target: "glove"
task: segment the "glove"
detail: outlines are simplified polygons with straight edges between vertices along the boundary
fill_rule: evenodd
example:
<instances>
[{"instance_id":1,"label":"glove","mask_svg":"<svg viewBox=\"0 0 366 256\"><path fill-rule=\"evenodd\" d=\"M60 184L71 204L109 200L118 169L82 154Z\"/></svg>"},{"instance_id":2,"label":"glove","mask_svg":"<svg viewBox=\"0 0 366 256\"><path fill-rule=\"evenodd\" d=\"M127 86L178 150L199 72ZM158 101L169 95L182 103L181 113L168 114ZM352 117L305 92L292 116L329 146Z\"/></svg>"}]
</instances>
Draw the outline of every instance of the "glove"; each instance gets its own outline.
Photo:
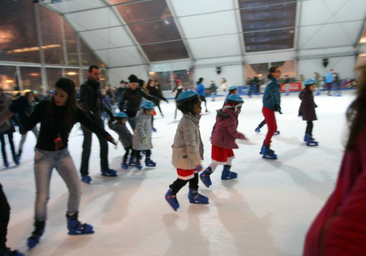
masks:
<instances>
[{"instance_id":1,"label":"glove","mask_svg":"<svg viewBox=\"0 0 366 256\"><path fill-rule=\"evenodd\" d=\"M196 165L195 170L199 172L203 170L203 167L199 164L200 165Z\"/></svg>"},{"instance_id":2,"label":"glove","mask_svg":"<svg viewBox=\"0 0 366 256\"><path fill-rule=\"evenodd\" d=\"M111 144L117 145L117 143L111 135L108 135L106 138L108 142L113 143Z\"/></svg>"},{"instance_id":3,"label":"glove","mask_svg":"<svg viewBox=\"0 0 366 256\"><path fill-rule=\"evenodd\" d=\"M143 144L147 145L148 143L148 139L147 138L143 138L142 141Z\"/></svg>"},{"instance_id":4,"label":"glove","mask_svg":"<svg viewBox=\"0 0 366 256\"><path fill-rule=\"evenodd\" d=\"M282 114L281 109L281 107L277 104L274 105L274 111L276 112L280 112L278 113Z\"/></svg>"},{"instance_id":5,"label":"glove","mask_svg":"<svg viewBox=\"0 0 366 256\"><path fill-rule=\"evenodd\" d=\"M23 96L22 96L17 99L12 101L12 103L9 108L10 111L14 113L18 113L23 110L24 110L28 103L25 97Z\"/></svg>"}]
</instances>

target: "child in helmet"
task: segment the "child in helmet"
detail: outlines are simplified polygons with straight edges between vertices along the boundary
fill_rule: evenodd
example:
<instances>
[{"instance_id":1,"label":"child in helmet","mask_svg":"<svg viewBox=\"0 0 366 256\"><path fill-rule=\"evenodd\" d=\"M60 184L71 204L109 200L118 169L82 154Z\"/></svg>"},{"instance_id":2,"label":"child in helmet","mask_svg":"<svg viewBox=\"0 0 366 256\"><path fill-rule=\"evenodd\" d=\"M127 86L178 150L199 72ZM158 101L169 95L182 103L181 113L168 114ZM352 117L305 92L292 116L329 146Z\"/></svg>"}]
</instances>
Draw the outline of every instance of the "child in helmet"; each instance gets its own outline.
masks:
<instances>
[{"instance_id":1,"label":"child in helmet","mask_svg":"<svg viewBox=\"0 0 366 256\"><path fill-rule=\"evenodd\" d=\"M141 170L142 168L140 161L141 156L140 155L140 151L145 151L145 165L148 167L156 167L156 163L150 159L152 146L152 129L151 118L155 105L150 101L145 101L140 105L141 109L136 117L136 127L134 131L133 139L132 143L132 147L135 151L135 164L137 169Z\"/></svg>"},{"instance_id":2,"label":"child in helmet","mask_svg":"<svg viewBox=\"0 0 366 256\"><path fill-rule=\"evenodd\" d=\"M198 193L198 184L199 180L198 176L198 172L202 171L201 160L203 160L203 145L199 129L199 124L201 109L201 101L199 95L190 89L181 93L176 100L177 108L184 114L178 125L172 147L173 148L172 163L177 170L178 178L170 185L165 197L170 206L176 211L179 207L179 203L176 196L180 189L186 185L189 181L189 192L188 197L191 204L208 204L210 199Z\"/></svg>"},{"instance_id":3,"label":"child in helmet","mask_svg":"<svg viewBox=\"0 0 366 256\"><path fill-rule=\"evenodd\" d=\"M108 121L108 125L110 129L116 132L119 136L119 140L122 144L125 150L125 153L122 159L121 169L128 169L128 166L134 164L134 159L135 153L133 149L132 148L132 135L128 129L126 125L126 122L128 117L126 113L124 112L120 112L114 114L116 121L113 122L111 119ZM127 165L127 159L130 155L129 162ZM131 155L130 153L131 150Z\"/></svg>"},{"instance_id":4,"label":"child in helmet","mask_svg":"<svg viewBox=\"0 0 366 256\"><path fill-rule=\"evenodd\" d=\"M317 106L314 101L314 99L313 92L315 87L316 81L313 79L308 79L304 82L305 88L300 92L299 96L301 103L299 110L299 116L302 116L303 121L307 121L307 125L305 134L304 138L304 142L306 142L307 146L318 146L318 142L313 139L312 135L313 125L313 121L317 120L317 115L316 117L315 109Z\"/></svg>"},{"instance_id":5,"label":"child in helmet","mask_svg":"<svg viewBox=\"0 0 366 256\"><path fill-rule=\"evenodd\" d=\"M212 149L211 158L212 156L212 163L200 174L200 178L206 187L210 187L212 184L210 176L219 165L225 165L221 175L221 180L237 179L237 173L230 171L231 167L231 163L234 157L233 149L239 148L234 139L241 139L246 140L245 135L237 131L238 123L238 116L240 113L244 101L238 94L232 94L227 97L224 107L217 111L216 123L213 128L211 137Z\"/></svg>"},{"instance_id":6,"label":"child in helmet","mask_svg":"<svg viewBox=\"0 0 366 256\"><path fill-rule=\"evenodd\" d=\"M228 90L229 95L236 94L237 94L237 87L233 85L229 87Z\"/></svg>"}]
</instances>

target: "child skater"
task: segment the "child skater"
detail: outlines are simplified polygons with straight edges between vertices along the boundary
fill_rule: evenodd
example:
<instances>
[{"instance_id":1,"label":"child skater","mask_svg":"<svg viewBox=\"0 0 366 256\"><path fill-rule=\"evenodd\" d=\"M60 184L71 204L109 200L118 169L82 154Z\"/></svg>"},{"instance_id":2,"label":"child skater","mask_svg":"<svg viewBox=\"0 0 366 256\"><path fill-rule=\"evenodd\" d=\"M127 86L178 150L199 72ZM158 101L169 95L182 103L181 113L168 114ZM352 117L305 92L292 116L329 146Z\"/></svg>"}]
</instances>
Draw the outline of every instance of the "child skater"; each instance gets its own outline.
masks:
<instances>
[{"instance_id":1,"label":"child skater","mask_svg":"<svg viewBox=\"0 0 366 256\"><path fill-rule=\"evenodd\" d=\"M178 125L172 147L173 148L172 163L177 170L178 178L170 185L165 197L165 198L175 212L179 207L179 203L176 196L180 189L186 185L189 181L189 192L188 197L191 204L208 204L210 199L198 193L198 172L202 171L201 161L203 158L203 145L200 134L199 127L200 114L202 109L199 95L190 89L181 93L177 99L176 102L178 109L184 114Z\"/></svg>"},{"instance_id":2,"label":"child skater","mask_svg":"<svg viewBox=\"0 0 366 256\"><path fill-rule=\"evenodd\" d=\"M212 183L210 177L210 176L219 165L225 165L221 175L221 180L237 179L237 173L230 171L231 167L231 163L234 157L233 149L239 148L234 139L246 139L245 135L237 131L238 123L238 118L244 101L238 94L234 94L227 97L225 105L223 109L217 111L216 123L215 124L212 131L211 141L212 145L212 163L200 174L200 178L206 187L210 187Z\"/></svg>"},{"instance_id":3,"label":"child skater","mask_svg":"<svg viewBox=\"0 0 366 256\"><path fill-rule=\"evenodd\" d=\"M266 122L268 127L268 131L262 147L260 153L264 157L262 158L275 160L277 157L273 150L270 149L271 140L273 136L277 130L277 125L276 121L275 112L282 114L280 104L281 104L280 91L280 85L278 80L281 76L281 71L278 66L274 66L269 69L269 75L267 76L270 80L265 89L263 100L263 106L262 111Z\"/></svg>"},{"instance_id":4,"label":"child skater","mask_svg":"<svg viewBox=\"0 0 366 256\"><path fill-rule=\"evenodd\" d=\"M137 169L141 170L142 168L140 161L141 155L140 157L140 152L144 150L145 152L145 165L148 167L156 167L156 163L150 159L151 153L151 149L153 148L152 141L152 129L151 118L155 105L150 101L145 101L139 106L142 108L139 112L136 117L136 127L134 131L133 142L132 141L133 146L132 147L135 151L135 155L134 157L136 162L135 163Z\"/></svg>"},{"instance_id":5,"label":"child skater","mask_svg":"<svg viewBox=\"0 0 366 256\"><path fill-rule=\"evenodd\" d=\"M110 119L108 123L109 128L114 131L119 135L119 140L122 144L125 150L125 153L122 160L121 168L124 169L128 169L128 166L133 165L135 153L133 149L132 148L132 139L133 137L126 125L126 122L128 117L126 113L124 112L120 112L115 114L114 115L116 121L114 122ZM127 160L130 155L129 162L127 165Z\"/></svg>"},{"instance_id":6,"label":"child skater","mask_svg":"<svg viewBox=\"0 0 366 256\"><path fill-rule=\"evenodd\" d=\"M237 87L233 85L229 87L228 90L228 95L237 94Z\"/></svg>"},{"instance_id":7,"label":"child skater","mask_svg":"<svg viewBox=\"0 0 366 256\"><path fill-rule=\"evenodd\" d=\"M314 101L314 99L313 92L315 87L316 81L313 79L308 79L304 82L305 88L300 92L299 96L301 103L299 110L299 116L302 116L303 121L307 121L307 125L304 138L304 143L305 141L307 146L318 146L318 142L313 139L312 135L313 125L313 121L317 120L317 115L316 117L315 109L317 106Z\"/></svg>"}]
</instances>

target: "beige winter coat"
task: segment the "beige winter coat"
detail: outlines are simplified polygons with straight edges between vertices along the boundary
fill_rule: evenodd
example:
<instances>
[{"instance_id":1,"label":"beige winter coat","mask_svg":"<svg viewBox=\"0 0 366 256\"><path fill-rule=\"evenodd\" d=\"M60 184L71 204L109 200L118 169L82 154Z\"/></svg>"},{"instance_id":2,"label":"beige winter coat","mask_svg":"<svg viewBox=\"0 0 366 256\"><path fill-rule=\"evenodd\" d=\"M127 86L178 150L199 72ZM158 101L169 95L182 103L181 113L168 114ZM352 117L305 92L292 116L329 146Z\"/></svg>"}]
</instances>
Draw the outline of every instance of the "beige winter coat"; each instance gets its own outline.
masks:
<instances>
[{"instance_id":1,"label":"beige winter coat","mask_svg":"<svg viewBox=\"0 0 366 256\"><path fill-rule=\"evenodd\" d=\"M200 164L203 159L203 145L200 134L199 127L199 122L200 116L196 117L189 113L184 115L180 121L177 128L176 133L172 147L173 148L172 163L174 167L179 169L190 170L195 169L196 166Z\"/></svg>"},{"instance_id":2,"label":"beige winter coat","mask_svg":"<svg viewBox=\"0 0 366 256\"><path fill-rule=\"evenodd\" d=\"M133 149L141 151L142 150L148 150L153 148L152 141L152 134L151 115L149 115L145 114L142 110L137 114L135 121L136 127L134 131L133 140L132 145ZM143 144L142 139L147 138L147 144Z\"/></svg>"}]
</instances>

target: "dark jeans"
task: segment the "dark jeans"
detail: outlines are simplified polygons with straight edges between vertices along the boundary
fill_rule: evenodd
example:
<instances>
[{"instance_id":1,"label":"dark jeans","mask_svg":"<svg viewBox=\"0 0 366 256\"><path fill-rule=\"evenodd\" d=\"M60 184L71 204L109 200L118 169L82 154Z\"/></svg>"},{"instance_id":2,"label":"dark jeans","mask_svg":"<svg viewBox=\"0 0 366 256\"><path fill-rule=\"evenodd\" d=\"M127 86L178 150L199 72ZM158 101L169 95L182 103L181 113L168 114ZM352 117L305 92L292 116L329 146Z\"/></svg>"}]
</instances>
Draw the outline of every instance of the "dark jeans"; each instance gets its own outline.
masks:
<instances>
[{"instance_id":1,"label":"dark jeans","mask_svg":"<svg viewBox=\"0 0 366 256\"><path fill-rule=\"evenodd\" d=\"M257 126L260 128L261 128L266 124L266 120L265 119Z\"/></svg>"},{"instance_id":2,"label":"dark jeans","mask_svg":"<svg viewBox=\"0 0 366 256\"><path fill-rule=\"evenodd\" d=\"M128 117L127 120L131 127L134 132L135 129L135 117L132 118Z\"/></svg>"},{"instance_id":3,"label":"dark jeans","mask_svg":"<svg viewBox=\"0 0 366 256\"><path fill-rule=\"evenodd\" d=\"M5 135L4 133L0 133L1 149L4 162L4 164L8 162L7 160L6 145L5 139L4 135ZM6 133L7 137L8 135L8 140L10 145L13 158L14 162L16 159L16 154L13 139L13 134L11 133Z\"/></svg>"},{"instance_id":4,"label":"dark jeans","mask_svg":"<svg viewBox=\"0 0 366 256\"><path fill-rule=\"evenodd\" d=\"M306 132L306 134L312 135L313 126L313 122L311 121L307 121Z\"/></svg>"},{"instance_id":5,"label":"dark jeans","mask_svg":"<svg viewBox=\"0 0 366 256\"><path fill-rule=\"evenodd\" d=\"M160 100L159 100L154 103L156 103L155 106L158 107L160 113L163 117L163 115L160 105Z\"/></svg>"},{"instance_id":6,"label":"dark jeans","mask_svg":"<svg viewBox=\"0 0 366 256\"><path fill-rule=\"evenodd\" d=\"M7 199L3 191L2 185L0 183L0 248L4 249L6 248L6 244L7 238L6 240L7 234L7 229L10 217L10 207L8 203Z\"/></svg>"},{"instance_id":7,"label":"dark jeans","mask_svg":"<svg viewBox=\"0 0 366 256\"><path fill-rule=\"evenodd\" d=\"M84 136L83 146L82 159L81 163L80 172L82 176L88 176L89 174L89 160L91 151L92 139L92 132L84 126L82 124L82 129ZM108 155L108 145L107 141L104 137L97 135L100 145L101 170L109 170ZM103 120L99 120L95 122L102 127L104 127Z\"/></svg>"},{"instance_id":8,"label":"dark jeans","mask_svg":"<svg viewBox=\"0 0 366 256\"><path fill-rule=\"evenodd\" d=\"M183 187L189 182L189 188L191 188L197 190L198 190L198 173L195 173L193 178L189 180L187 180L179 179L179 178L175 181L169 187L171 188L173 196L174 195L176 195L180 190Z\"/></svg>"},{"instance_id":9,"label":"dark jeans","mask_svg":"<svg viewBox=\"0 0 366 256\"><path fill-rule=\"evenodd\" d=\"M326 83L328 88L328 94L332 93L331 92L332 87L332 83Z\"/></svg>"},{"instance_id":10,"label":"dark jeans","mask_svg":"<svg viewBox=\"0 0 366 256\"><path fill-rule=\"evenodd\" d=\"M122 159L122 162L125 163L127 162L128 156L130 156L130 158L134 158L136 153L135 154L135 150L132 149L132 146L131 146L127 148L125 148L125 153ZM130 153L131 150L131 155Z\"/></svg>"},{"instance_id":11,"label":"dark jeans","mask_svg":"<svg viewBox=\"0 0 366 256\"><path fill-rule=\"evenodd\" d=\"M206 97L204 96L200 96L200 100L204 102L205 102L205 107L207 112L207 106Z\"/></svg>"},{"instance_id":12,"label":"dark jeans","mask_svg":"<svg viewBox=\"0 0 366 256\"><path fill-rule=\"evenodd\" d=\"M139 162L141 159L141 151L138 150L134 150L135 155L134 153L134 155L132 154L135 158L136 162ZM151 150L145 150L145 154L147 160L148 157L149 159L151 155Z\"/></svg>"}]
</instances>

